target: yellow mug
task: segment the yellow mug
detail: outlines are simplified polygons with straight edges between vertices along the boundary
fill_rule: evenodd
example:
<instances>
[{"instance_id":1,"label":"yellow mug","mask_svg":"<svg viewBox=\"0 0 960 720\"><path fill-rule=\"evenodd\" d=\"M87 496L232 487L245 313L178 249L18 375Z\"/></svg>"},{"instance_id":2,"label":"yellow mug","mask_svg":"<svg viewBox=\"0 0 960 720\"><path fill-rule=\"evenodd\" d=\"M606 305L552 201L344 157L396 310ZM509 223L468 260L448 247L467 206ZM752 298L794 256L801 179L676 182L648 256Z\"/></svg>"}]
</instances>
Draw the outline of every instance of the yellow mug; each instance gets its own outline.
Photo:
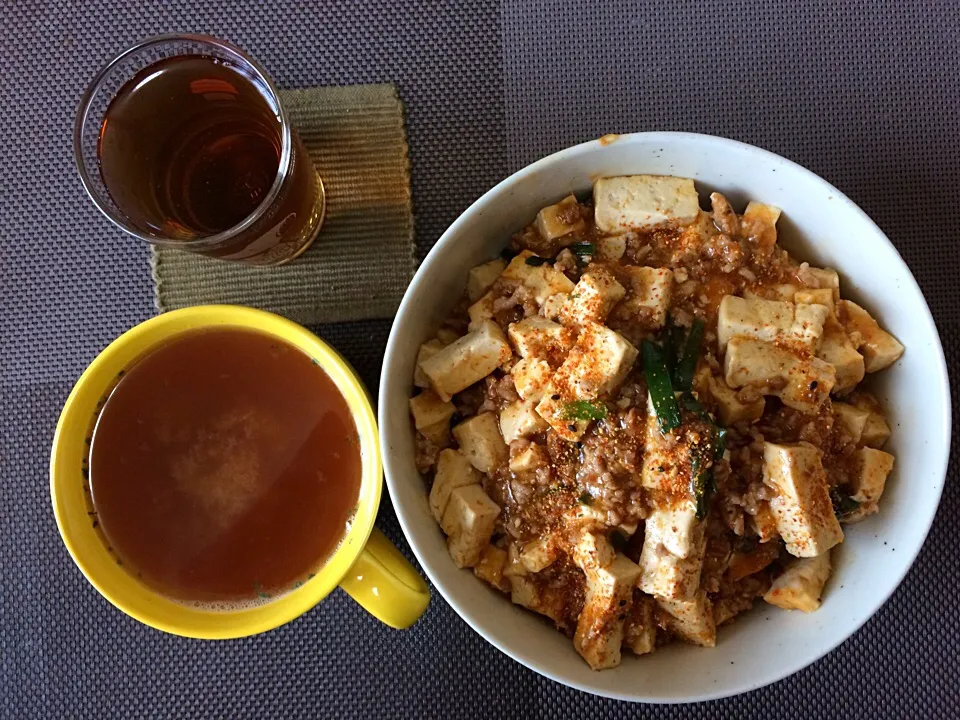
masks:
<instances>
[{"instance_id":1,"label":"yellow mug","mask_svg":"<svg viewBox=\"0 0 960 720\"><path fill-rule=\"evenodd\" d=\"M51 460L51 494L58 527L66 546L82 573L105 598L131 617L160 630L189 637L219 639L242 637L270 630L305 613L340 585L355 601L384 623L398 629L409 627L425 612L430 596L424 580L394 546L374 526L382 489L382 468L375 417L366 390L348 363L333 349L302 326L270 313L238 306L200 306L165 313L136 326L111 343L82 374L65 403L54 437ZM348 404L358 430L362 457L362 475L358 509L351 527L333 554L308 582L267 604L242 610L218 612L192 608L159 595L126 572L109 549L94 519L86 472L86 462L92 428L100 407L123 373L147 353L183 333L197 329L226 326L255 330L288 342L313 358L335 383Z\"/></svg>"}]
</instances>

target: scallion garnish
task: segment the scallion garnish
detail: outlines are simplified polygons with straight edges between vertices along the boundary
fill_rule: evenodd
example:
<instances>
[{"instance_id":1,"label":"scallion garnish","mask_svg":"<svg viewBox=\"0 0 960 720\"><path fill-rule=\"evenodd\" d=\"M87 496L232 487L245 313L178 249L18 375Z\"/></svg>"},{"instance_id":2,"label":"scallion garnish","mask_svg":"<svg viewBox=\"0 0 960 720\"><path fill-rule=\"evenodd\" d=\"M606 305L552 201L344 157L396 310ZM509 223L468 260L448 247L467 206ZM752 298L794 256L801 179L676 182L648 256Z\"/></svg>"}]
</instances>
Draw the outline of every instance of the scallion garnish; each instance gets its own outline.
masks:
<instances>
[{"instance_id":1,"label":"scallion garnish","mask_svg":"<svg viewBox=\"0 0 960 720\"><path fill-rule=\"evenodd\" d=\"M642 346L644 369L651 398L662 433L667 433L677 428L681 423L680 413L667 367L664 349L649 340L645 340Z\"/></svg>"},{"instance_id":2,"label":"scallion garnish","mask_svg":"<svg viewBox=\"0 0 960 720\"><path fill-rule=\"evenodd\" d=\"M606 417L608 412L606 405L601 402L581 401L572 401L564 404L562 412L562 418L566 420L600 420Z\"/></svg>"},{"instance_id":3,"label":"scallion garnish","mask_svg":"<svg viewBox=\"0 0 960 720\"><path fill-rule=\"evenodd\" d=\"M704 333L705 323L702 318L695 318L678 355L673 379L677 390L687 392L691 389L695 369L698 361Z\"/></svg>"}]
</instances>

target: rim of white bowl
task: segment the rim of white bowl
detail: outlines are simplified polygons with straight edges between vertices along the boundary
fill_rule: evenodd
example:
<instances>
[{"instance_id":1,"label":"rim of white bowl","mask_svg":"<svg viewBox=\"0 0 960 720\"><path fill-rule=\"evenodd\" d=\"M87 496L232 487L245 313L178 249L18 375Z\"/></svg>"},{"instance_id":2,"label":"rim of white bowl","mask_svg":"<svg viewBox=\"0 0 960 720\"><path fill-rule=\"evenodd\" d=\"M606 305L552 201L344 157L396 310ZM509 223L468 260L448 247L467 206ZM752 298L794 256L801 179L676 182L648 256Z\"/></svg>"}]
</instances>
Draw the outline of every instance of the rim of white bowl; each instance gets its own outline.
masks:
<instances>
[{"instance_id":1,"label":"rim of white bowl","mask_svg":"<svg viewBox=\"0 0 960 720\"><path fill-rule=\"evenodd\" d=\"M626 701L656 704L688 704L732 697L770 685L794 674L824 657L848 639L873 617L899 587L916 560L927 539L941 501L948 463L952 428L952 407L948 399L941 419L943 432L937 499L925 519L921 542L911 549L909 559L888 591L874 596L869 603L869 610L862 619L840 633L837 639L799 660L789 661L781 668L757 682L746 681L718 691L692 693L688 698L678 699L672 696L639 695L628 692L609 691L558 676L544 668L538 658L495 640L484 631L482 622L470 612L460 607L438 580L429 560L411 539L413 532L405 511L395 500L393 459L388 451L387 435L389 423L381 421L379 431L387 486L399 521L409 545L427 576L444 599L477 634L504 654L540 675L558 683L593 695ZM698 133L655 131L618 134L614 143L594 139L556 152L522 168L495 185L463 211L441 236L424 259L407 289L395 316L385 351L378 396L378 413L382 410L391 381L388 370L399 336L398 329L411 301L415 286L428 275L439 260L441 249L475 213L482 211L505 186L512 185L561 160L605 145L627 142L669 140L709 141L763 156L787 166L821 183L833 193L834 197L869 224L895 255L912 289L922 300L925 312L922 321L934 339L940 373L940 390L945 398L950 398L950 382L940 336L925 298L914 276L894 245L874 221L854 202L829 182L801 165L770 151L732 139Z\"/></svg>"}]
</instances>

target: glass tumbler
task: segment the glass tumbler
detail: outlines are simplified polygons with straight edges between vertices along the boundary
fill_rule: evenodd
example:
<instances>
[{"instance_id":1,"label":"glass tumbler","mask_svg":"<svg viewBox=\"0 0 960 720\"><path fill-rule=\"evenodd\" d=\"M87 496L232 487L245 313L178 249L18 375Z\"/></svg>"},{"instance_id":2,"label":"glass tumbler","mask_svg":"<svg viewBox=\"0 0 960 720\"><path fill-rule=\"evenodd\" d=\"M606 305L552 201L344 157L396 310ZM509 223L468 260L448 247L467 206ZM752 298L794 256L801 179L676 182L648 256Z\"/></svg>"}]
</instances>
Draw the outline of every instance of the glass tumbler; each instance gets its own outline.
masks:
<instances>
[{"instance_id":1,"label":"glass tumbler","mask_svg":"<svg viewBox=\"0 0 960 720\"><path fill-rule=\"evenodd\" d=\"M75 127L74 146L79 173L87 193L107 218L128 233L152 244L250 264L273 265L290 261L308 248L322 225L326 206L323 184L278 97L277 90L263 69L239 49L213 37L194 35L166 35L144 40L113 59L95 78L81 100Z\"/></svg>"}]
</instances>

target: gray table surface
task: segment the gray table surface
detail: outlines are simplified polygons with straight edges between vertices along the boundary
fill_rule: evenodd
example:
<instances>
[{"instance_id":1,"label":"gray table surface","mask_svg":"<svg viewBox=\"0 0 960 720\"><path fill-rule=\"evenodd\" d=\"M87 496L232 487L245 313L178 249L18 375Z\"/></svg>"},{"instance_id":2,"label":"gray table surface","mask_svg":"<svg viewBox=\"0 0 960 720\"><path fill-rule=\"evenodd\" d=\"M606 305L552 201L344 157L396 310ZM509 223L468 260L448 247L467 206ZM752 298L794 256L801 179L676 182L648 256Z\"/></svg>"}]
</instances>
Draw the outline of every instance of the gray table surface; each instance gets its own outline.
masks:
<instances>
[{"instance_id":1,"label":"gray table surface","mask_svg":"<svg viewBox=\"0 0 960 720\"><path fill-rule=\"evenodd\" d=\"M74 171L69 137L77 100L89 78L112 54L143 36L172 31L204 31L233 40L258 57L282 86L395 81L407 106L418 246L422 255L460 212L496 181L544 154L609 131L672 129L718 134L760 145L805 165L833 182L863 207L890 236L916 275L938 322L956 384L960 338L958 206L960 177L960 9L951 2L569 2L292 3L165 2L4 2L0 14L0 101L3 113L0 165L0 712L2 718L115 717L383 717L932 718L960 717L960 624L957 611L960 492L954 463L937 520L916 565L895 595L863 629L826 658L784 681L738 698L684 708L629 706L565 689L508 660L474 634L438 596L416 628L400 634L378 625L339 591L287 627L255 638L215 644L161 635L120 614L94 591L75 568L58 537L48 498L48 449L59 408L83 367L116 335L153 314L146 250L108 225L87 200ZM345 353L375 391L389 321L368 321L316 328ZM377 522L394 541L404 542L388 498Z\"/></svg>"}]
</instances>

